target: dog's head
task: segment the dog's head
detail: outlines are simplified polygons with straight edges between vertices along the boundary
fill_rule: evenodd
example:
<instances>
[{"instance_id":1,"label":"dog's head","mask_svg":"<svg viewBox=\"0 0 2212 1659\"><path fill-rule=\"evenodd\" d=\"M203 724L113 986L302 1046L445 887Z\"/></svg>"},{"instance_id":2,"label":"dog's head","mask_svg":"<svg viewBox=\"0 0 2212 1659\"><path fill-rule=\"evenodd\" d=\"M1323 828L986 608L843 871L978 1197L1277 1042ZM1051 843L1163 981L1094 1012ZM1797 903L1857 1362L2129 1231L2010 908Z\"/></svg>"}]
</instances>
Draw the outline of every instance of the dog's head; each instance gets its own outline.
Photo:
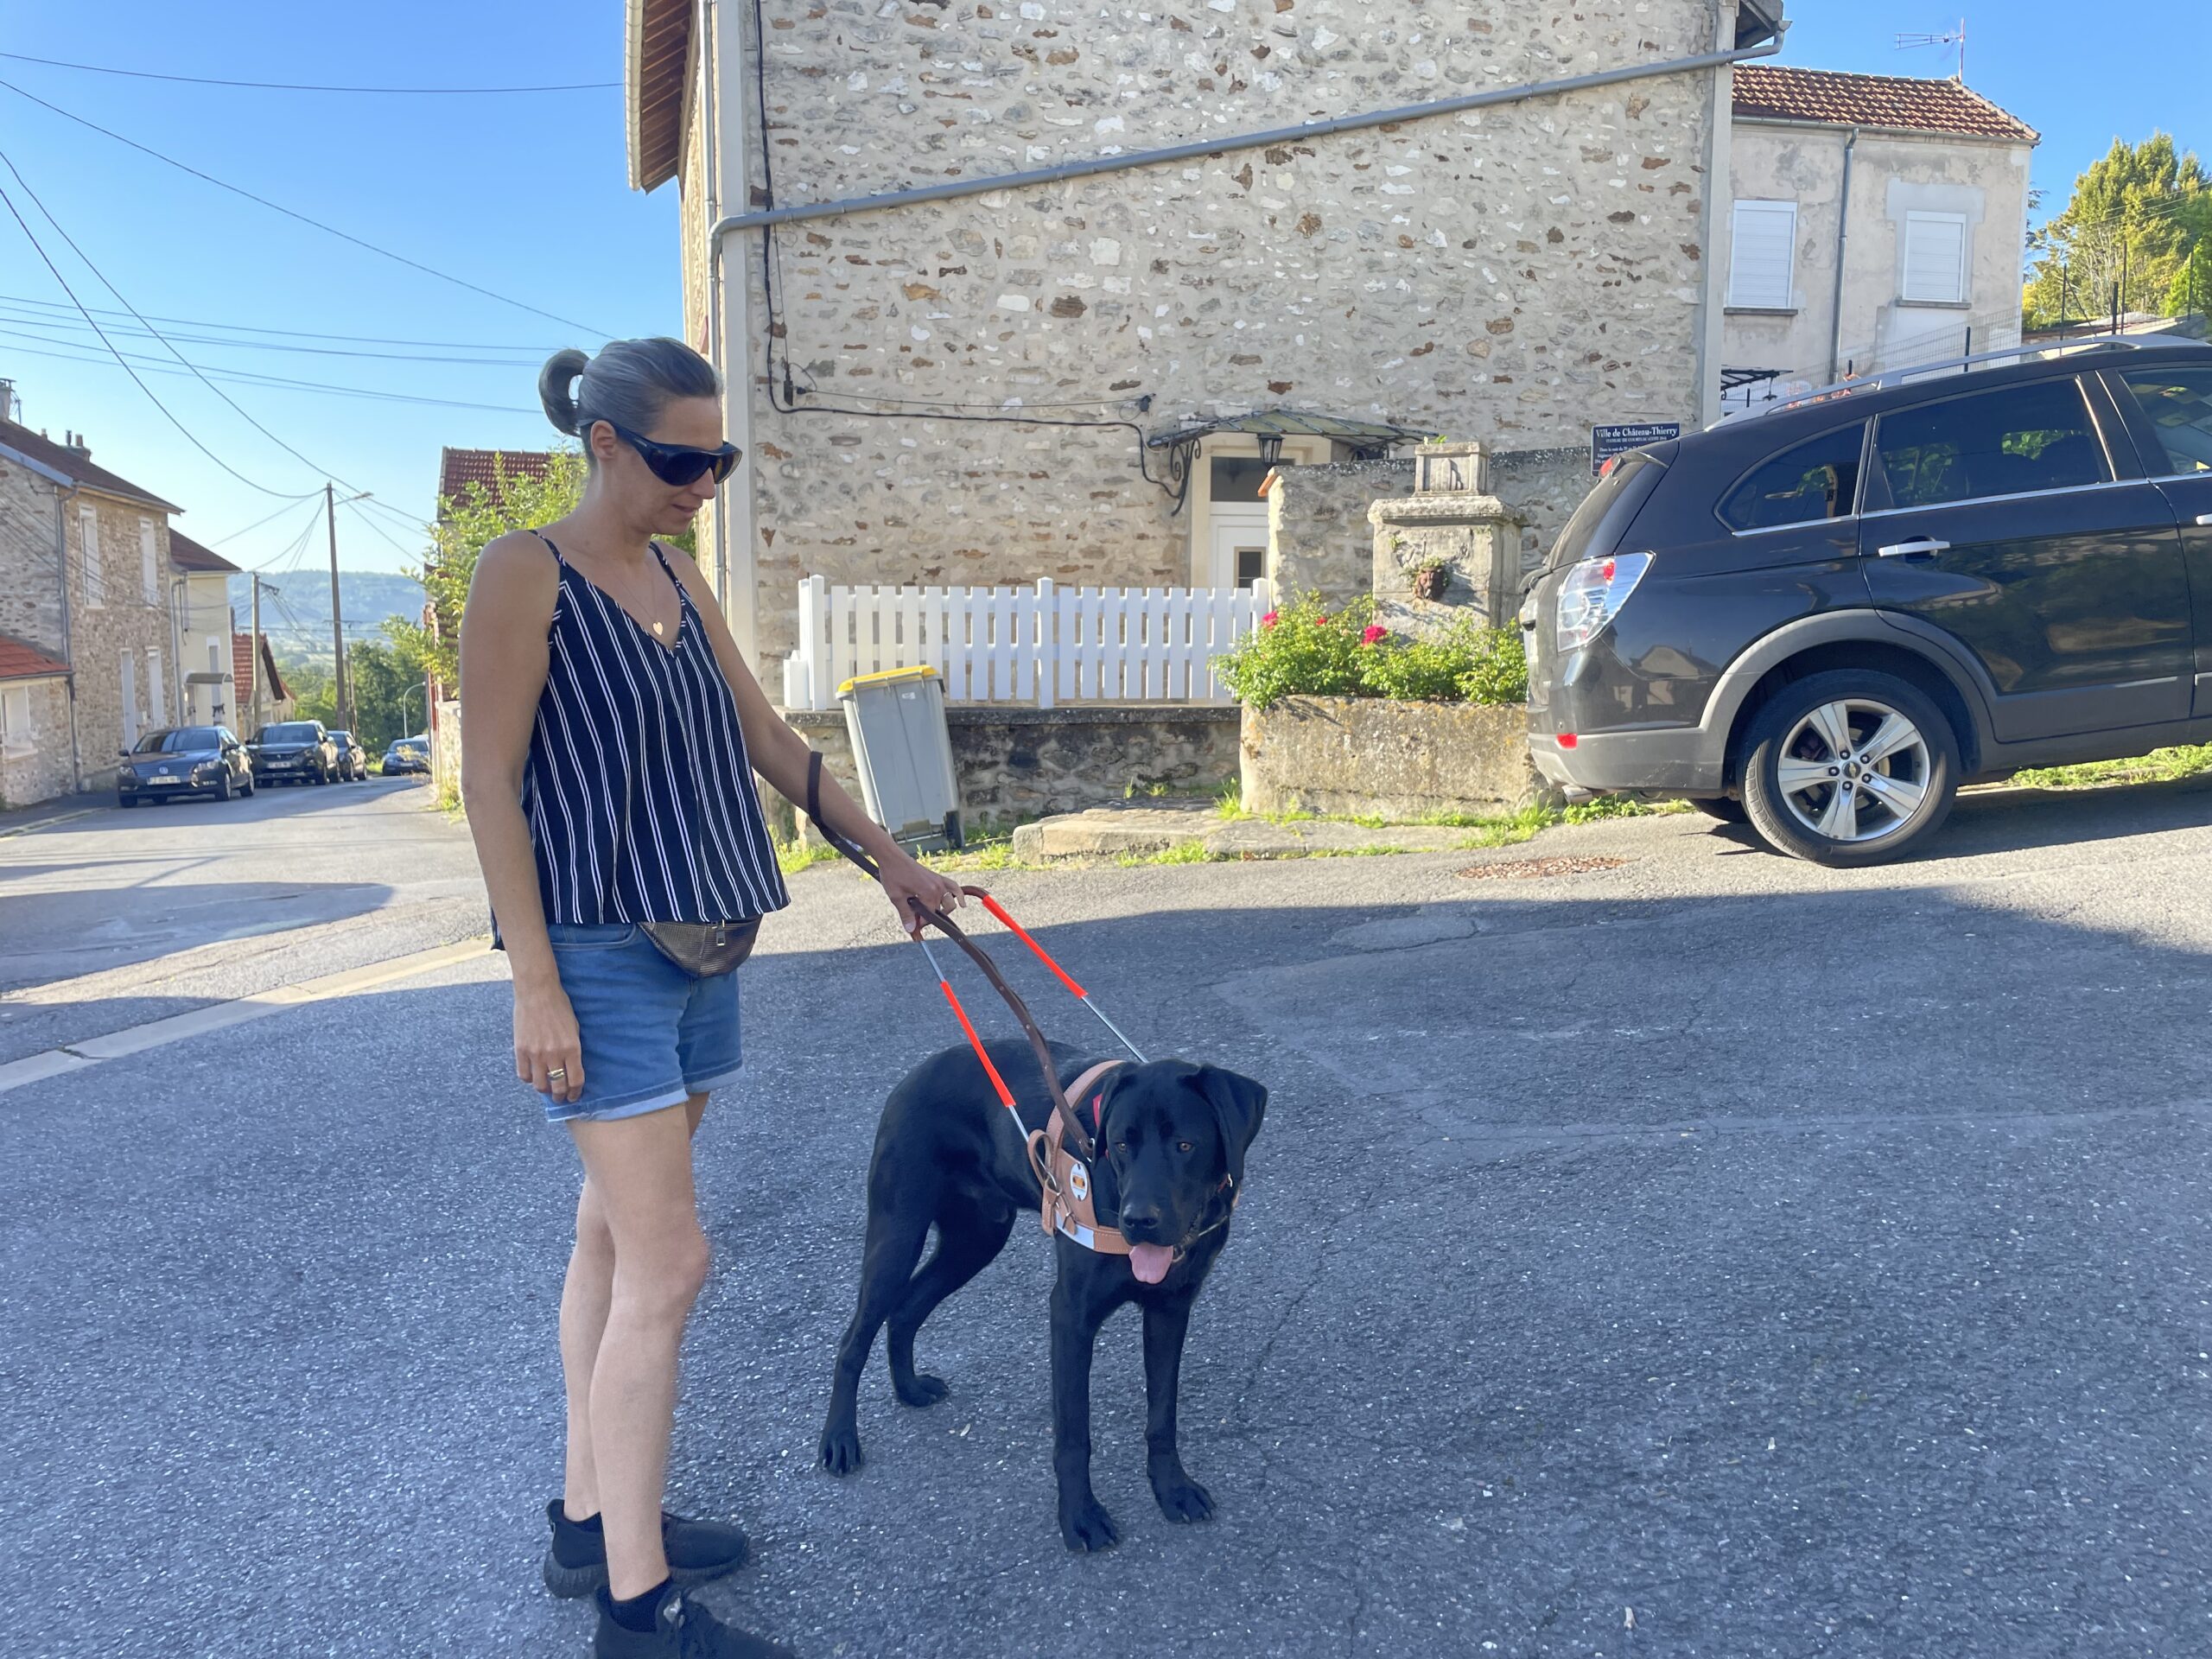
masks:
<instances>
[{"instance_id":1,"label":"dog's head","mask_svg":"<svg viewBox=\"0 0 2212 1659\"><path fill-rule=\"evenodd\" d=\"M1243 1179L1245 1154L1263 1119L1268 1091L1256 1081L1221 1068L1170 1060L1120 1067L1109 1075L1100 1092L1096 1141L1115 1188L1120 1230L1132 1244L1132 1269L1142 1283L1159 1283L1172 1266L1175 1249L1223 1216ZM1088 1116L1089 1103L1075 1103Z\"/></svg>"}]
</instances>

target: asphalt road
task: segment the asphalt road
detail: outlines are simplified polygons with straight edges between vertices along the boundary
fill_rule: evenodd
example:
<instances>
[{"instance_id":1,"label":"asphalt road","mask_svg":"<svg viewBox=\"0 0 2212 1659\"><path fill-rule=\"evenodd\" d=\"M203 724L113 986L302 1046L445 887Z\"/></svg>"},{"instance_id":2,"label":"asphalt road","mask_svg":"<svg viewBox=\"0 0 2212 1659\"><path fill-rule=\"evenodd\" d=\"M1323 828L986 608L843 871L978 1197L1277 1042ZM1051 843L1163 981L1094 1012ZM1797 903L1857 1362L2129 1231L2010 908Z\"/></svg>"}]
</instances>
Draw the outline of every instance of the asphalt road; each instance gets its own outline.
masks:
<instances>
[{"instance_id":1,"label":"asphalt road","mask_svg":"<svg viewBox=\"0 0 2212 1659\"><path fill-rule=\"evenodd\" d=\"M1098 1558L1069 1557L1055 1530L1045 1417L1046 1250L1027 1232L919 1340L953 1396L927 1413L897 1407L876 1359L861 1396L868 1468L842 1484L812 1466L833 1341L850 1311L874 1116L899 1071L957 1033L879 899L842 871L811 871L746 970L751 1077L708 1116L698 1160L717 1267L688 1346L673 1500L749 1526L758 1560L708 1599L820 1656L1943 1656L2188 1655L2212 1648L2212 789L1966 803L1932 856L1902 868L1838 875L1778 860L1687 817L1599 824L1494 853L1021 874L994 884L1141 1044L1246 1069L1274 1090L1234 1237L1195 1319L1184 1394L1185 1459L1219 1506L1207 1526L1172 1528L1145 1488L1137 1326L1109 1326L1095 1382L1097 1486L1125 1541ZM293 1039L243 1065L227 1033L0 1094L0 1649L35 1656L582 1655L589 1620L537 1586L542 1508L559 1475L555 1312L574 1157L505 1073L508 993L489 959L248 1027ZM1058 1033L1082 1033L1088 1018L1024 974ZM364 1064L343 1053L360 1029L404 1034Z\"/></svg>"}]
</instances>

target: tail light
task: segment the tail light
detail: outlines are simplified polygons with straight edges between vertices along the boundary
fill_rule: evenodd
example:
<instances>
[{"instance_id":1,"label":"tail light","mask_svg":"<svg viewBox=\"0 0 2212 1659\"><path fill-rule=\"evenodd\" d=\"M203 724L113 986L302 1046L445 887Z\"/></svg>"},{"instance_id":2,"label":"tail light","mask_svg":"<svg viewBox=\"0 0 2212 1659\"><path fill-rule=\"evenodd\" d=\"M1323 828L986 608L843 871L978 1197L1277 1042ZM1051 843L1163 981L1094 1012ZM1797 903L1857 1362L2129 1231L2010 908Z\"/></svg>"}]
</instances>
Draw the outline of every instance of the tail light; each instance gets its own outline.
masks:
<instances>
[{"instance_id":1,"label":"tail light","mask_svg":"<svg viewBox=\"0 0 2212 1659\"><path fill-rule=\"evenodd\" d=\"M1558 593L1555 623L1557 648L1563 652L1578 649L1593 641L1613 620L1649 566L1652 556L1648 551L1585 560L1568 569Z\"/></svg>"}]
</instances>

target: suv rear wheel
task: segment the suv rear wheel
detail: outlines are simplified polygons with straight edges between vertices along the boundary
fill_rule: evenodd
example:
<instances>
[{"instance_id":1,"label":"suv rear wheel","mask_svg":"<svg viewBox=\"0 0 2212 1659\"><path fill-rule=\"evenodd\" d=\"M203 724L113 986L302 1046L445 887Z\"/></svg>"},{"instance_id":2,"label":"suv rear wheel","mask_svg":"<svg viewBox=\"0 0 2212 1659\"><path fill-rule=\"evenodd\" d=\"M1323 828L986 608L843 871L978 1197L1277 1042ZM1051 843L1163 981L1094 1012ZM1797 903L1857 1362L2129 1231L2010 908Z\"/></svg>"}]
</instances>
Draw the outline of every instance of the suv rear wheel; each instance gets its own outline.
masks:
<instances>
[{"instance_id":1,"label":"suv rear wheel","mask_svg":"<svg viewBox=\"0 0 2212 1659\"><path fill-rule=\"evenodd\" d=\"M1784 685L1754 717L1743 780L1744 802L1753 827L1776 850L1834 868L1869 865L1897 858L1942 823L1954 801L1959 766L1955 735L1943 714L1923 692L1904 679L1877 671L1838 670Z\"/></svg>"}]
</instances>

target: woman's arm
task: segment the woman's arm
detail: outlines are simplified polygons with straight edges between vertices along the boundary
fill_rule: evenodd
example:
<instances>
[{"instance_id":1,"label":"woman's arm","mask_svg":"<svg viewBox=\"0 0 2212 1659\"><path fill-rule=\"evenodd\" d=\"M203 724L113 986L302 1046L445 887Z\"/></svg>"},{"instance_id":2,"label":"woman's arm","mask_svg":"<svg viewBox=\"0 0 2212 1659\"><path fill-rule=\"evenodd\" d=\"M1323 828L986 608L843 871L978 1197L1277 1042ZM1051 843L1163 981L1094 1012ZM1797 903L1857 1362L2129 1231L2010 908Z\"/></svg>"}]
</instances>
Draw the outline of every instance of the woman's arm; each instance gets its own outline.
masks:
<instances>
[{"instance_id":1,"label":"woman's arm","mask_svg":"<svg viewBox=\"0 0 2212 1659\"><path fill-rule=\"evenodd\" d=\"M783 796L804 810L811 750L803 738L776 714L740 651L709 583L694 562L671 549L671 564L691 596L696 611L705 620L716 658L733 692L753 768ZM822 780L821 812L826 825L869 854L881 870L884 887L908 932L918 938L919 929L907 900L917 898L930 910L941 912L964 903L959 884L918 864L826 773Z\"/></svg>"},{"instance_id":2,"label":"woman's arm","mask_svg":"<svg viewBox=\"0 0 2212 1659\"><path fill-rule=\"evenodd\" d=\"M511 963L515 992L514 1046L518 1076L563 1102L580 1098L584 1077L575 1020L558 977L540 896L531 836L521 806L524 776L537 706L548 673L548 635L558 590L558 569L542 543L518 531L493 540L480 554L464 613L460 645L463 747L461 791L490 902Z\"/></svg>"}]
</instances>

